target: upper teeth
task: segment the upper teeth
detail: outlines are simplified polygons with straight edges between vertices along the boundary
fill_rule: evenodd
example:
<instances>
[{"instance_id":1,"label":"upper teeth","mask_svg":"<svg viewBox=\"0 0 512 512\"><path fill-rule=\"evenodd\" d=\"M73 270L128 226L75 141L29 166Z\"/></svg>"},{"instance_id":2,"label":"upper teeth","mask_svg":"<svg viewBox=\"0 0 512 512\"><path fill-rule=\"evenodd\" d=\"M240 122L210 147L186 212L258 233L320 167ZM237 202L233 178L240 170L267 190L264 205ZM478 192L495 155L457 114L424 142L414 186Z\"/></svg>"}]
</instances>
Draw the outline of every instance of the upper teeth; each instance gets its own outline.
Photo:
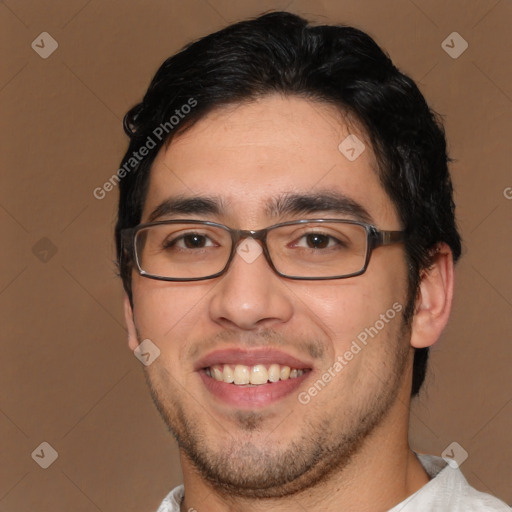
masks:
<instances>
[{"instance_id":1,"label":"upper teeth","mask_svg":"<svg viewBox=\"0 0 512 512\"><path fill-rule=\"evenodd\" d=\"M233 383L237 385L246 385L250 384L254 385L265 384L268 382L276 382L280 380L286 380L290 378L296 378L304 374L304 370L300 369L292 369L288 366L282 366L278 364L272 364L267 367L261 364L255 365L251 367L244 365L231 365L225 364L223 365L215 365L205 369L207 375L218 381L222 381L226 383Z\"/></svg>"}]
</instances>

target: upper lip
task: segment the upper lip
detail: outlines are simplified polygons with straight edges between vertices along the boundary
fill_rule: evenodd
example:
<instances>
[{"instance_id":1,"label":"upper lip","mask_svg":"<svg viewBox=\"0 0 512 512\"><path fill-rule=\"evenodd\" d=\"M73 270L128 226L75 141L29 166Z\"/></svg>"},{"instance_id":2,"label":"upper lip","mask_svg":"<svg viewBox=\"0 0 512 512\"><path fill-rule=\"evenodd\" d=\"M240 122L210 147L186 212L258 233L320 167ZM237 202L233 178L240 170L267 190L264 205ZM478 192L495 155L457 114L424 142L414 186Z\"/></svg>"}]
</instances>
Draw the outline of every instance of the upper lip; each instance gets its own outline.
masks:
<instances>
[{"instance_id":1,"label":"upper lip","mask_svg":"<svg viewBox=\"0 0 512 512\"><path fill-rule=\"evenodd\" d=\"M312 366L308 363L279 350L265 347L258 349L243 349L239 348L225 349L218 350L211 352L197 362L196 371L216 365L228 364L235 365L237 364L249 366L253 366L258 364L269 365L273 363L297 369L310 369Z\"/></svg>"}]
</instances>

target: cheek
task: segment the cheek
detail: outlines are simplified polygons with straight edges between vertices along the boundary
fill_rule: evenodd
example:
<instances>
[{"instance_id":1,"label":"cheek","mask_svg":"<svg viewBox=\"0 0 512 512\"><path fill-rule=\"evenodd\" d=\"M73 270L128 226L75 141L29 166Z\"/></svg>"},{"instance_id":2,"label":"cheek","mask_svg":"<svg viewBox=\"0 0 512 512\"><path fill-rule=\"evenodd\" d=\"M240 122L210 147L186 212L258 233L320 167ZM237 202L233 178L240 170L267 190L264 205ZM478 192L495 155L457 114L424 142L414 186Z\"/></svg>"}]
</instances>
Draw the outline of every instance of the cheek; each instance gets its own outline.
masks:
<instances>
[{"instance_id":1,"label":"cheek","mask_svg":"<svg viewBox=\"0 0 512 512\"><path fill-rule=\"evenodd\" d=\"M398 277L385 274L381 274L381 278L377 279L373 276L365 274L352 279L312 284L292 289L300 300L296 303L299 304L304 316L308 317L322 327L328 337L342 344L353 339L359 332L372 325L396 302L402 304L404 296L405 284L401 283Z\"/></svg>"},{"instance_id":2,"label":"cheek","mask_svg":"<svg viewBox=\"0 0 512 512\"><path fill-rule=\"evenodd\" d=\"M390 248L389 254L385 254L383 258L374 258L365 274L347 280L303 283L296 284L293 290L299 299L298 303L302 312L303 318L309 318L322 329L327 339L331 340L331 356L343 354L350 348L353 341L359 339L372 340L372 334L382 338L390 335L395 336L396 328L400 325L401 311L405 309L407 294L407 281L406 264L402 254L395 248Z\"/></svg>"},{"instance_id":3,"label":"cheek","mask_svg":"<svg viewBox=\"0 0 512 512\"><path fill-rule=\"evenodd\" d=\"M315 282L294 287L294 291L299 299L298 303L303 311L304 318L310 318L321 326L329 339L344 338L355 330L365 316L365 297L358 283L354 280L341 280L329 282Z\"/></svg>"},{"instance_id":4,"label":"cheek","mask_svg":"<svg viewBox=\"0 0 512 512\"><path fill-rule=\"evenodd\" d=\"M156 343L162 352L171 352L175 354L187 348L187 342L191 334L196 334L200 327L198 323L200 318L205 318L205 301L208 295L208 288L194 284L177 284L155 281L139 279L133 288L135 324L141 337L150 339Z\"/></svg>"}]
</instances>

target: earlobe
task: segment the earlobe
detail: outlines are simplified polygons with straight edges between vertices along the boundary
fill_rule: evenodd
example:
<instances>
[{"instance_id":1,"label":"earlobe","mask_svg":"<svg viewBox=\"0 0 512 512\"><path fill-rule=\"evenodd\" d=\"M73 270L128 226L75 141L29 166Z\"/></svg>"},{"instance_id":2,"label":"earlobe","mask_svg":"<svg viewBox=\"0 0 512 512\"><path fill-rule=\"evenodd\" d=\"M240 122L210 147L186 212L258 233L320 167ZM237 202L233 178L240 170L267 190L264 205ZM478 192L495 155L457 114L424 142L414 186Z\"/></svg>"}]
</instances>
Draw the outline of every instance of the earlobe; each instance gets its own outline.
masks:
<instances>
[{"instance_id":1,"label":"earlobe","mask_svg":"<svg viewBox=\"0 0 512 512\"><path fill-rule=\"evenodd\" d=\"M128 345L132 351L136 349L139 344L138 340L136 327L134 322L134 318L133 311L130 301L127 295L125 293L124 302L124 307L125 321L127 329L128 335Z\"/></svg>"},{"instance_id":2,"label":"earlobe","mask_svg":"<svg viewBox=\"0 0 512 512\"><path fill-rule=\"evenodd\" d=\"M416 348L423 348L433 345L439 338L448 321L451 309L454 284L454 267L452 253L448 245L443 242L436 246L436 251L432 259L432 265L422 273L412 324L411 345Z\"/></svg>"}]
</instances>

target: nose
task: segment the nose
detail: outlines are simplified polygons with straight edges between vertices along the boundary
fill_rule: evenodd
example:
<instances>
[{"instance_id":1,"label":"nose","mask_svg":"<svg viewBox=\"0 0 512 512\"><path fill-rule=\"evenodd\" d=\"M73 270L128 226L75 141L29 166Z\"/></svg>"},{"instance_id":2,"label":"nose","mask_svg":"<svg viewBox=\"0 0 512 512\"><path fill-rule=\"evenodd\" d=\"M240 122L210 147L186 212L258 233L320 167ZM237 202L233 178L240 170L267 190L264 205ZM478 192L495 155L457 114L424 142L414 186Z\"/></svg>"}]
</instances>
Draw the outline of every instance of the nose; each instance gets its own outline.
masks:
<instances>
[{"instance_id":1,"label":"nose","mask_svg":"<svg viewBox=\"0 0 512 512\"><path fill-rule=\"evenodd\" d=\"M262 252L261 245L252 238L248 238L241 241L226 273L220 277L219 281L212 291L209 308L209 314L213 321L226 327L248 330L254 330L264 327L274 327L278 324L287 322L291 317L293 313L292 293L280 277L273 271Z\"/></svg>"}]
</instances>

